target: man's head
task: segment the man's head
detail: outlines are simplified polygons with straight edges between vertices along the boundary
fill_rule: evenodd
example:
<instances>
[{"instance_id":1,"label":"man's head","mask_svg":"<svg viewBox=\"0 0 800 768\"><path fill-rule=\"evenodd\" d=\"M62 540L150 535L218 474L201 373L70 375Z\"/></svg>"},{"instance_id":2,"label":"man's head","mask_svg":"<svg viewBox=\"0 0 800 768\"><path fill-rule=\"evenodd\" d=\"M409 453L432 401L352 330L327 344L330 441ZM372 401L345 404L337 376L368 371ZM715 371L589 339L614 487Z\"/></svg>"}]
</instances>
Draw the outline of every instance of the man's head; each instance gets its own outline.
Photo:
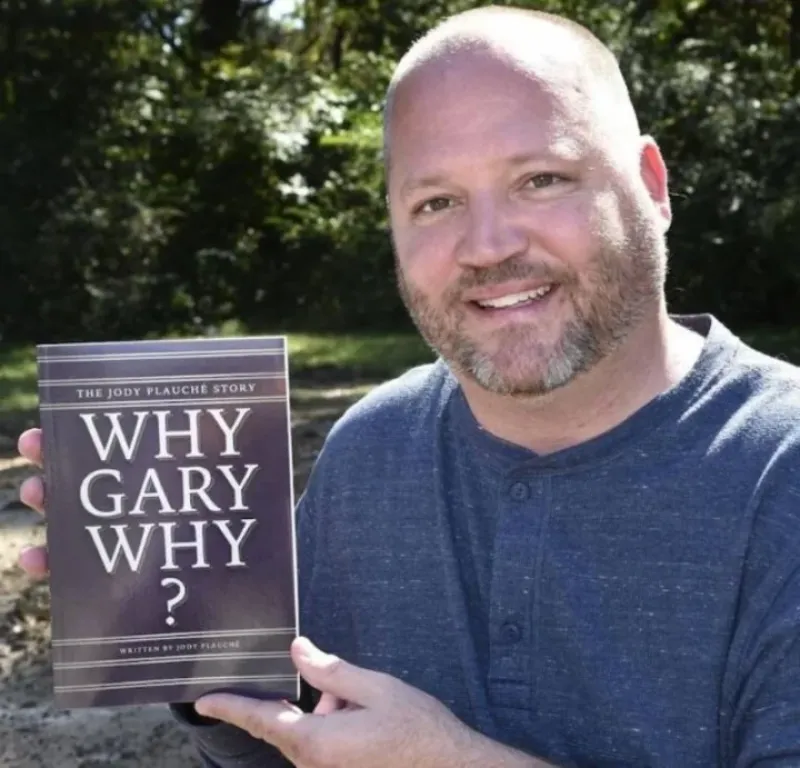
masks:
<instances>
[{"instance_id":1,"label":"man's head","mask_svg":"<svg viewBox=\"0 0 800 768\"><path fill-rule=\"evenodd\" d=\"M385 139L388 194L399 285L404 301L423 336L457 370L493 392L536 395L562 386L615 350L644 317L653 317L661 310L666 257L664 237L670 216L664 165L653 141L641 135L625 84L612 53L587 30L559 17L520 9L484 8L452 17L415 44L399 64L387 95Z\"/></svg>"}]
</instances>

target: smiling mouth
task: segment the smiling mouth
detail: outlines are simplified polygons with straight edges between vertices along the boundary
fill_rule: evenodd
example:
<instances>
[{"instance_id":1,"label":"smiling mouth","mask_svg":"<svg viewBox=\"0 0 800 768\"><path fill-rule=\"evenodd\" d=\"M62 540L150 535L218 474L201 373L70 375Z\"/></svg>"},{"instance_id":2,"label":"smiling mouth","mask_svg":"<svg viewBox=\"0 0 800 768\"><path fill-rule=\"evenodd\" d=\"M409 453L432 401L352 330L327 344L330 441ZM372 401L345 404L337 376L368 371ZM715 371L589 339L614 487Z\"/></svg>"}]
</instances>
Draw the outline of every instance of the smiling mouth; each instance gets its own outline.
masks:
<instances>
[{"instance_id":1,"label":"smiling mouth","mask_svg":"<svg viewBox=\"0 0 800 768\"><path fill-rule=\"evenodd\" d=\"M540 301L551 293L555 289L555 284L549 284L532 290L508 294L492 299L478 300L470 303L485 310L493 310L515 308L531 304Z\"/></svg>"}]
</instances>

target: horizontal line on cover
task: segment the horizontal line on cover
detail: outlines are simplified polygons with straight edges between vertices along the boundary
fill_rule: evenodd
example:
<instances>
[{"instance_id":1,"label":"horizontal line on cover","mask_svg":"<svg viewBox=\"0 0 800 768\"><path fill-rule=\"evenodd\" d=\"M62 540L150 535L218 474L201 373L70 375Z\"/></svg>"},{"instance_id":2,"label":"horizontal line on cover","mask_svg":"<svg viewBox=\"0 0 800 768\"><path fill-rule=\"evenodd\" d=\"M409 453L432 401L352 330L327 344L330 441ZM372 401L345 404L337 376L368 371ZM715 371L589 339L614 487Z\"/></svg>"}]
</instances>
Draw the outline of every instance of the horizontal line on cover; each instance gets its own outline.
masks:
<instances>
[{"instance_id":1,"label":"horizontal line on cover","mask_svg":"<svg viewBox=\"0 0 800 768\"><path fill-rule=\"evenodd\" d=\"M208 374L172 375L148 377L101 378L67 379L39 379L39 385L55 386L88 385L102 383L122 385L136 383L187 382L216 381L220 380L227 381L280 379L287 375L283 372L274 372L260 373Z\"/></svg>"},{"instance_id":2,"label":"horizontal line on cover","mask_svg":"<svg viewBox=\"0 0 800 768\"><path fill-rule=\"evenodd\" d=\"M249 357L284 356L284 349L243 350L223 349L186 352L174 352L168 351L162 352L109 354L85 356L53 355L43 354L39 356L39 361L43 363L59 362L99 362L137 360L190 359Z\"/></svg>"},{"instance_id":3,"label":"horizontal line on cover","mask_svg":"<svg viewBox=\"0 0 800 768\"><path fill-rule=\"evenodd\" d=\"M109 690L160 687L170 685L203 685L209 683L260 682L285 681L296 681L296 675L245 675L237 676L229 676L190 678L177 678L136 682L126 682L91 685L81 685L53 686L56 693Z\"/></svg>"},{"instance_id":4,"label":"horizontal line on cover","mask_svg":"<svg viewBox=\"0 0 800 768\"><path fill-rule=\"evenodd\" d=\"M52 639L52 645L58 647L81 645L89 643L102 644L123 642L128 643L143 641L191 639L205 639L239 637L268 636L286 634L294 634L296 630L292 627L281 627L279 628L260 628L189 632L167 632L144 635L138 635L93 637L83 637L72 640L60 639Z\"/></svg>"},{"instance_id":5,"label":"horizontal line on cover","mask_svg":"<svg viewBox=\"0 0 800 768\"><path fill-rule=\"evenodd\" d=\"M117 659L87 662L54 662L52 666L56 669L70 670L75 669L132 666L187 661L231 661L253 659L267 659L290 658L290 653L285 651L267 652L217 653L207 654L181 654L149 658L139 658L131 659L123 657Z\"/></svg>"},{"instance_id":6,"label":"horizontal line on cover","mask_svg":"<svg viewBox=\"0 0 800 768\"><path fill-rule=\"evenodd\" d=\"M163 400L107 401L85 400L65 403L40 403L40 410L47 411L70 410L79 410L83 411L116 408L133 408L145 406L190 405L237 405L253 403L287 402L287 395L274 395L270 396L246 396L234 398L206 398L202 399L192 398Z\"/></svg>"}]
</instances>

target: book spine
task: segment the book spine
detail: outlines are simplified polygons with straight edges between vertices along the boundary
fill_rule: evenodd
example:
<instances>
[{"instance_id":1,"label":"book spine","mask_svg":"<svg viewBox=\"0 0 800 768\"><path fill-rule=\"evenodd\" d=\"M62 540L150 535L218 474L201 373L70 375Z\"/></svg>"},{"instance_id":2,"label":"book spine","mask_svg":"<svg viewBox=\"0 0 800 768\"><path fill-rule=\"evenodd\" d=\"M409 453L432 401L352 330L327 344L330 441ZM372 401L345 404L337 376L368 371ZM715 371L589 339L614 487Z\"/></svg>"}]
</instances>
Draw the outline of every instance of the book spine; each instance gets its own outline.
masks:
<instances>
[{"instance_id":1,"label":"book spine","mask_svg":"<svg viewBox=\"0 0 800 768\"><path fill-rule=\"evenodd\" d=\"M43 460L42 476L44 487L44 502L45 516L51 507L53 489L59 489L58 472L60 465L57 458L62 448L59 444L57 429L58 420L56 412L42 407L48 405L50 401L48 389L39 384L38 389L39 421ZM64 612L65 608L64 601L59 598L59 585L50 581L51 604L51 638L56 637L63 633L65 624ZM42 381L50 348L48 345L40 345L37 349L37 360L38 382ZM52 551L54 545L52 527L45 525L45 540L48 551ZM54 672L57 684L58 672Z\"/></svg>"}]
</instances>

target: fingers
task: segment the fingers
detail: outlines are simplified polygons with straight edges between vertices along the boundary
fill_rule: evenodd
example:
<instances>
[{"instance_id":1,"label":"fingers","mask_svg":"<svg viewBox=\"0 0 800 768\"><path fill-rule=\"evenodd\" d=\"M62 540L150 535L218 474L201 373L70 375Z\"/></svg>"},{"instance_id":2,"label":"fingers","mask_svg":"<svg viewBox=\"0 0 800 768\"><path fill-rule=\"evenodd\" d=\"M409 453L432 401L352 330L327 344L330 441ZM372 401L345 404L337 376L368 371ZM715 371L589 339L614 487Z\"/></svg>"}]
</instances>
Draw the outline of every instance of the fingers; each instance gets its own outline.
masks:
<instances>
[{"instance_id":1,"label":"fingers","mask_svg":"<svg viewBox=\"0 0 800 768\"><path fill-rule=\"evenodd\" d=\"M22 433L18 440L18 450L21 456L37 466L43 467L43 459L41 435L41 429L37 428L32 428Z\"/></svg>"},{"instance_id":2,"label":"fingers","mask_svg":"<svg viewBox=\"0 0 800 768\"><path fill-rule=\"evenodd\" d=\"M36 476L27 478L21 483L19 492L21 501L26 505L43 514L44 510L45 495L44 484L41 477Z\"/></svg>"},{"instance_id":3,"label":"fingers","mask_svg":"<svg viewBox=\"0 0 800 768\"><path fill-rule=\"evenodd\" d=\"M346 708L347 702L327 692L323 692L319 701L313 711L314 714L319 715L327 715Z\"/></svg>"},{"instance_id":4,"label":"fingers","mask_svg":"<svg viewBox=\"0 0 800 768\"><path fill-rule=\"evenodd\" d=\"M18 561L21 568L30 576L34 578L45 578L48 574L47 552L45 547L30 547L22 551L19 556Z\"/></svg>"},{"instance_id":5,"label":"fingers","mask_svg":"<svg viewBox=\"0 0 800 768\"><path fill-rule=\"evenodd\" d=\"M40 477L29 477L20 485L20 500L26 505L43 514L44 510L45 493L44 484ZM42 467L41 430L37 428L25 431L20 436L18 442L19 453L26 459L37 466Z\"/></svg>"},{"instance_id":6,"label":"fingers","mask_svg":"<svg viewBox=\"0 0 800 768\"><path fill-rule=\"evenodd\" d=\"M30 547L22 551L18 558L19 565L28 575L34 578L45 578L48 574L47 551L45 547ZM33 464L41 468L43 464L41 429L35 428L23 432L18 439L18 450L21 456ZM43 480L39 477L29 477L21 483L19 494L22 502L40 513L44 513L45 492Z\"/></svg>"},{"instance_id":7,"label":"fingers","mask_svg":"<svg viewBox=\"0 0 800 768\"><path fill-rule=\"evenodd\" d=\"M200 698L195 704L196 711L203 716L214 718L227 722L244 730L254 737L264 740L283 750L291 743L294 729L301 721L309 716L294 706L286 702L268 701L261 701L242 696L227 694L209 694Z\"/></svg>"},{"instance_id":8,"label":"fingers","mask_svg":"<svg viewBox=\"0 0 800 768\"><path fill-rule=\"evenodd\" d=\"M308 638L298 637L292 644L291 651L293 660L302 677L312 686L323 693L328 693L339 699L361 706L368 706L372 703L385 701L390 695L390 688L394 681L388 676L353 665L335 656L323 652L314 646Z\"/></svg>"}]
</instances>

